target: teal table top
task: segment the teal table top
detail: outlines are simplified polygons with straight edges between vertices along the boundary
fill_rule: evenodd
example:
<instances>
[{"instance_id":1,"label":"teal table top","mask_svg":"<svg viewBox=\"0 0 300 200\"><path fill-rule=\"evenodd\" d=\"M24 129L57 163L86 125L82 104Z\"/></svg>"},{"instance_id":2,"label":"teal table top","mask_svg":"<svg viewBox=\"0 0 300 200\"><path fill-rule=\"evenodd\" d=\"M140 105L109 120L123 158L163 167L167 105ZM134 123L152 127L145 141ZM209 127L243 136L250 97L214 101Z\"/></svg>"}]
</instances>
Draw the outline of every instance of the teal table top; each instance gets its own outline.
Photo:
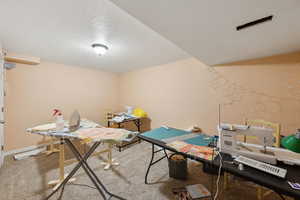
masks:
<instances>
[{"instance_id":1,"label":"teal table top","mask_svg":"<svg viewBox=\"0 0 300 200\"><path fill-rule=\"evenodd\" d=\"M169 128L167 129L163 127L159 127L161 128L158 128L142 133L143 136L158 140L161 140L170 138L180 136L191 133L183 130L173 128Z\"/></svg>"},{"instance_id":2,"label":"teal table top","mask_svg":"<svg viewBox=\"0 0 300 200\"><path fill-rule=\"evenodd\" d=\"M191 144L199 146L207 146L213 141L213 137L211 136L210 136L203 134L197 134L197 136L195 136L195 137L184 140L183 141L189 144Z\"/></svg>"},{"instance_id":3,"label":"teal table top","mask_svg":"<svg viewBox=\"0 0 300 200\"><path fill-rule=\"evenodd\" d=\"M187 131L173 128L167 128L161 127L142 133L141 135L149 138L162 141L167 143L170 142L177 140L187 142L185 143L201 146L208 146L211 141L213 141L213 137L209 136L205 134L192 133Z\"/></svg>"}]
</instances>

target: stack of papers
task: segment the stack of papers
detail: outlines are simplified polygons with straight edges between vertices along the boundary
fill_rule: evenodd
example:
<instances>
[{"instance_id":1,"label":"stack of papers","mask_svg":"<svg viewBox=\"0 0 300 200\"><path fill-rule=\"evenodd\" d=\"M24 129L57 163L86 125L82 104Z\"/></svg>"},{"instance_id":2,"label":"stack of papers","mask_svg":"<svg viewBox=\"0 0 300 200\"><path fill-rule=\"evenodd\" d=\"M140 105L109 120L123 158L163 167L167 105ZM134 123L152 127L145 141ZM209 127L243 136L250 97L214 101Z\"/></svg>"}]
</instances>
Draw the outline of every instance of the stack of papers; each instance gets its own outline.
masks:
<instances>
[{"instance_id":1,"label":"stack of papers","mask_svg":"<svg viewBox=\"0 0 300 200\"><path fill-rule=\"evenodd\" d=\"M211 196L211 194L204 185L200 184L197 184L193 185L188 185L187 184L186 189L188 193L192 199L193 200L200 199Z\"/></svg>"},{"instance_id":2,"label":"stack of papers","mask_svg":"<svg viewBox=\"0 0 300 200\"><path fill-rule=\"evenodd\" d=\"M130 115L126 113L119 113L119 114L111 119L112 123L113 122L119 123L129 119L134 119L138 118L133 115Z\"/></svg>"},{"instance_id":3,"label":"stack of papers","mask_svg":"<svg viewBox=\"0 0 300 200\"><path fill-rule=\"evenodd\" d=\"M169 146L175 149L179 152L182 152L191 155L208 160L213 160L215 156L214 153L213 148L212 148L205 146L201 146L189 144L185 142L181 141L174 141L172 142L167 144L167 146Z\"/></svg>"}]
</instances>

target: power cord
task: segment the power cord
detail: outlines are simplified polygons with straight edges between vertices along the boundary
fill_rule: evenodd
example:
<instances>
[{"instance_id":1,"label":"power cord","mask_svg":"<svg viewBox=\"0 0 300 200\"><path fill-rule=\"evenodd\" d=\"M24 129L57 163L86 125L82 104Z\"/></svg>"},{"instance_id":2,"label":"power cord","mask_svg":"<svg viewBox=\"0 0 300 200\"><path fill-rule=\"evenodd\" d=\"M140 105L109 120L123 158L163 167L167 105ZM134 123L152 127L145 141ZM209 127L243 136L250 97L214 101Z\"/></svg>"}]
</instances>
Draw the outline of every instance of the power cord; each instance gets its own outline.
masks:
<instances>
[{"instance_id":1,"label":"power cord","mask_svg":"<svg viewBox=\"0 0 300 200\"><path fill-rule=\"evenodd\" d=\"M216 192L213 200L216 200L218 196L219 192L219 184L221 175L222 167L223 159L219 151L218 150L218 154L220 157L220 164L218 172L217 185Z\"/></svg>"},{"instance_id":2,"label":"power cord","mask_svg":"<svg viewBox=\"0 0 300 200\"><path fill-rule=\"evenodd\" d=\"M286 200L285 199L282 194L281 194L277 192L276 192L280 197L282 200Z\"/></svg>"},{"instance_id":3,"label":"power cord","mask_svg":"<svg viewBox=\"0 0 300 200\"><path fill-rule=\"evenodd\" d=\"M216 192L213 200L216 200L218 196L219 192L219 184L222 168L223 160L222 156L218 150L217 152L220 157L220 164L218 172L217 185ZM281 199L284 200L285 200L285 199L282 194L281 194L277 192L276 192Z\"/></svg>"}]
</instances>

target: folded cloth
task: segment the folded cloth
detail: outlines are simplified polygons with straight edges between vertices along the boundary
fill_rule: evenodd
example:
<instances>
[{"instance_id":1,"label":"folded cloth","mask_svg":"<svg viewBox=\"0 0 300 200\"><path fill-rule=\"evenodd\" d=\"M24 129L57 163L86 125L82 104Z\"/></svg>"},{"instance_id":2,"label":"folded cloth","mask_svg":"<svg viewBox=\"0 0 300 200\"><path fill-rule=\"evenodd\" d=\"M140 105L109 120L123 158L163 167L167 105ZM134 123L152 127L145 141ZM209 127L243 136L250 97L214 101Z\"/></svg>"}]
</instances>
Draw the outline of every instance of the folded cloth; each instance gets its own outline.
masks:
<instances>
[{"instance_id":1,"label":"folded cloth","mask_svg":"<svg viewBox=\"0 0 300 200\"><path fill-rule=\"evenodd\" d=\"M124 121L125 120L134 119L138 118L133 115L130 115L126 113L121 113L119 114L110 120L113 122L119 123Z\"/></svg>"},{"instance_id":2,"label":"folded cloth","mask_svg":"<svg viewBox=\"0 0 300 200\"><path fill-rule=\"evenodd\" d=\"M116 142L123 141L126 139L132 138L133 136L133 132L124 129L110 128L100 127L102 128L94 128L82 129L78 130L75 132L78 136L79 138L84 139L89 139L93 141L114 141Z\"/></svg>"},{"instance_id":3,"label":"folded cloth","mask_svg":"<svg viewBox=\"0 0 300 200\"><path fill-rule=\"evenodd\" d=\"M32 128L28 128L27 131L30 132L45 132L52 131L56 130L56 124L54 123L49 123L47 124L39 125Z\"/></svg>"},{"instance_id":4,"label":"folded cloth","mask_svg":"<svg viewBox=\"0 0 300 200\"><path fill-rule=\"evenodd\" d=\"M113 118L112 121L115 122L119 123L124 121L125 120L125 116L117 116Z\"/></svg>"},{"instance_id":5,"label":"folded cloth","mask_svg":"<svg viewBox=\"0 0 300 200\"><path fill-rule=\"evenodd\" d=\"M81 119L80 123L80 127L87 128L92 128L103 127L97 123L96 123L93 121L86 119Z\"/></svg>"},{"instance_id":6,"label":"folded cloth","mask_svg":"<svg viewBox=\"0 0 300 200\"><path fill-rule=\"evenodd\" d=\"M27 131L31 133L49 136L59 137L63 137L78 138L89 141L89 142L94 141L107 141L111 142L130 141L134 139L138 133L139 132L134 132L123 129L111 128L107 128L103 127L96 123L85 119L82 119L80 123L80 127L77 131L71 132L68 127L68 123L65 123L65 127L64 130L57 131L56 128L56 124L54 123L46 124L37 126L32 128L28 128Z\"/></svg>"},{"instance_id":7,"label":"folded cloth","mask_svg":"<svg viewBox=\"0 0 300 200\"><path fill-rule=\"evenodd\" d=\"M32 133L35 132L51 132L56 131L56 123L46 123L48 124L44 124L36 126L32 128L28 128L27 131ZM86 119L82 119L80 122L80 127L83 128L91 128L102 127L102 126L90 120ZM65 121L65 127L69 127L69 125L68 121Z\"/></svg>"},{"instance_id":8,"label":"folded cloth","mask_svg":"<svg viewBox=\"0 0 300 200\"><path fill-rule=\"evenodd\" d=\"M131 142L135 137L136 139L136 136L140 133L136 131L135 132L131 132L125 139L122 140L126 142Z\"/></svg>"}]
</instances>

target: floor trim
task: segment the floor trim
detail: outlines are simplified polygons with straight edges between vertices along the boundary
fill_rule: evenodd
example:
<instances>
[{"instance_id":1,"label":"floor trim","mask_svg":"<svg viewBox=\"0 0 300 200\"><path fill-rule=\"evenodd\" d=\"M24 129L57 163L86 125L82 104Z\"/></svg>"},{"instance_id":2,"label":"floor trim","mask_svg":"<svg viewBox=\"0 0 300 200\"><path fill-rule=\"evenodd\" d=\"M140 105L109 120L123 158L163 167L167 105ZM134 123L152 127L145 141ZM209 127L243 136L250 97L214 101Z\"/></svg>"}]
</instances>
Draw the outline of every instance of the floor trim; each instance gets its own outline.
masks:
<instances>
[{"instance_id":1,"label":"floor trim","mask_svg":"<svg viewBox=\"0 0 300 200\"><path fill-rule=\"evenodd\" d=\"M22 153L30 151L36 150L40 148L48 146L51 143L42 143L44 144L34 145L18 149L16 149L4 152L4 157L7 156L13 155L15 154ZM58 142L60 141L56 141L56 142L53 143L55 144L60 143Z\"/></svg>"}]
</instances>

